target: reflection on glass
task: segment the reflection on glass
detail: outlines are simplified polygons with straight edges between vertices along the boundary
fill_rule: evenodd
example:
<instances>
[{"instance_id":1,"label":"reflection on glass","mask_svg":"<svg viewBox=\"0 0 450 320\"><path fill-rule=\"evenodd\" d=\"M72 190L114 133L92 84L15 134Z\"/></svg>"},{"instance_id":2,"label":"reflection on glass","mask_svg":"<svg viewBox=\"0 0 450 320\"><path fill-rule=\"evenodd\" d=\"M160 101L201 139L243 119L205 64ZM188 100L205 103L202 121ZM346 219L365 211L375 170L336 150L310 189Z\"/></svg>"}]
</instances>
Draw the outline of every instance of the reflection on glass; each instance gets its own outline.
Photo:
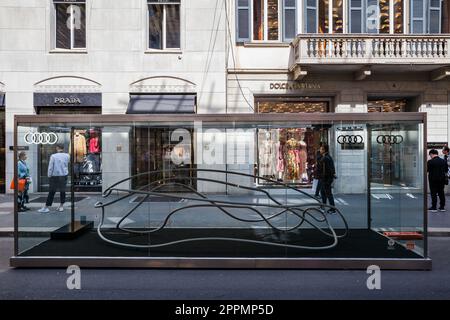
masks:
<instances>
[{"instance_id":1,"label":"reflection on glass","mask_svg":"<svg viewBox=\"0 0 450 320\"><path fill-rule=\"evenodd\" d=\"M343 0L333 0L333 33L343 33Z\"/></svg>"},{"instance_id":2,"label":"reflection on glass","mask_svg":"<svg viewBox=\"0 0 450 320\"><path fill-rule=\"evenodd\" d=\"M74 23L74 48L86 48L86 12L85 5L83 4L76 4L78 5L73 5Z\"/></svg>"},{"instance_id":3,"label":"reflection on glass","mask_svg":"<svg viewBox=\"0 0 450 320\"><path fill-rule=\"evenodd\" d=\"M329 0L320 0L319 3L319 28L318 32L321 33L328 33L329 23Z\"/></svg>"},{"instance_id":4,"label":"reflection on glass","mask_svg":"<svg viewBox=\"0 0 450 320\"><path fill-rule=\"evenodd\" d=\"M162 44L162 34L163 12L163 6L161 5L150 4L149 6L149 48L154 49L163 49Z\"/></svg>"},{"instance_id":5,"label":"reflection on glass","mask_svg":"<svg viewBox=\"0 0 450 320\"><path fill-rule=\"evenodd\" d=\"M166 5L166 48L180 48L180 5Z\"/></svg>"},{"instance_id":6,"label":"reflection on glass","mask_svg":"<svg viewBox=\"0 0 450 320\"><path fill-rule=\"evenodd\" d=\"M4 109L0 107L0 193L5 193L6 189L5 172L5 147L6 143L5 138L5 111Z\"/></svg>"},{"instance_id":7,"label":"reflection on glass","mask_svg":"<svg viewBox=\"0 0 450 320\"><path fill-rule=\"evenodd\" d=\"M253 39L256 40L264 40L264 0L253 0Z\"/></svg>"},{"instance_id":8,"label":"reflection on glass","mask_svg":"<svg viewBox=\"0 0 450 320\"><path fill-rule=\"evenodd\" d=\"M56 48L61 49L71 49L71 38L70 21L71 13L70 9L71 5L67 4L57 3L59 4L55 4L56 8Z\"/></svg>"},{"instance_id":9,"label":"reflection on glass","mask_svg":"<svg viewBox=\"0 0 450 320\"><path fill-rule=\"evenodd\" d=\"M404 32L404 26L403 28L404 22L403 24L404 18L404 7L403 0L394 0L394 33L396 33L400 34Z\"/></svg>"},{"instance_id":10,"label":"reflection on glass","mask_svg":"<svg viewBox=\"0 0 450 320\"><path fill-rule=\"evenodd\" d=\"M278 40L279 38L279 33L278 12L278 0L267 0L268 12L268 40Z\"/></svg>"}]
</instances>

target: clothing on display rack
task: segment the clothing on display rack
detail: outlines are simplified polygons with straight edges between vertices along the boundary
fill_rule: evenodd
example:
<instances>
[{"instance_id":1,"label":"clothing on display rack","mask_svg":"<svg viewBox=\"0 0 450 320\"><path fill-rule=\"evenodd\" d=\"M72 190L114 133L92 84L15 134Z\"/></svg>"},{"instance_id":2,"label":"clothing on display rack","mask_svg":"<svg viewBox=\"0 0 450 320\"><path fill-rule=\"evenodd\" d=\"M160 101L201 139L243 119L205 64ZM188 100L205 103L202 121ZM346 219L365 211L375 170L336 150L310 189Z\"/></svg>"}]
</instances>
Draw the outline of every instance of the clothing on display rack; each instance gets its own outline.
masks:
<instances>
[{"instance_id":1,"label":"clothing on display rack","mask_svg":"<svg viewBox=\"0 0 450 320\"><path fill-rule=\"evenodd\" d=\"M74 161L78 163L83 162L85 156L87 152L86 141L86 139L83 134L79 131L75 131L74 136Z\"/></svg>"},{"instance_id":2,"label":"clothing on display rack","mask_svg":"<svg viewBox=\"0 0 450 320\"><path fill-rule=\"evenodd\" d=\"M89 132L89 152L92 153L99 153L100 151L100 141L96 131L92 129Z\"/></svg>"}]
</instances>

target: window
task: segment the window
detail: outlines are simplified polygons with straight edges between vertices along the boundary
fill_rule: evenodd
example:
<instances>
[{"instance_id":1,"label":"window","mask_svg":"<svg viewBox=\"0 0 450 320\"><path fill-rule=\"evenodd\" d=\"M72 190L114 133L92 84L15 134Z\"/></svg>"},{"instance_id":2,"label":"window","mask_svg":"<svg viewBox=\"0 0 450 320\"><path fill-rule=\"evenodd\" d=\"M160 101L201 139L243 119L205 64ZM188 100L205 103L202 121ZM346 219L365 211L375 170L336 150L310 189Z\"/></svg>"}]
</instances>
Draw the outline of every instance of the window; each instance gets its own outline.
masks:
<instances>
[{"instance_id":1,"label":"window","mask_svg":"<svg viewBox=\"0 0 450 320\"><path fill-rule=\"evenodd\" d=\"M391 17L391 4L392 0L350 0L349 13L349 29L350 33L365 33L386 34L391 33L391 26L390 22L392 18L394 22L393 26L396 33L403 32L403 0L395 0L393 3L393 17Z\"/></svg>"},{"instance_id":2,"label":"window","mask_svg":"<svg viewBox=\"0 0 450 320\"><path fill-rule=\"evenodd\" d=\"M297 32L297 11L296 7L297 0L236 0L236 15L237 27L236 34L237 42L247 42L252 40L257 41L282 41L289 42L294 38Z\"/></svg>"},{"instance_id":3,"label":"window","mask_svg":"<svg viewBox=\"0 0 450 320\"><path fill-rule=\"evenodd\" d=\"M54 0L55 32L55 49L62 49L70 50L74 49L82 49L86 48L86 9L85 0L76 0L70 1Z\"/></svg>"},{"instance_id":4,"label":"window","mask_svg":"<svg viewBox=\"0 0 450 320\"><path fill-rule=\"evenodd\" d=\"M442 0L411 0L411 33L442 33Z\"/></svg>"},{"instance_id":5,"label":"window","mask_svg":"<svg viewBox=\"0 0 450 320\"><path fill-rule=\"evenodd\" d=\"M343 33L343 0L305 0L305 33L330 33L330 25L332 26L331 33Z\"/></svg>"},{"instance_id":6,"label":"window","mask_svg":"<svg viewBox=\"0 0 450 320\"><path fill-rule=\"evenodd\" d=\"M149 23L149 48L152 49L162 50L169 49L180 49L180 0L161 0L155 1L148 1Z\"/></svg>"}]
</instances>

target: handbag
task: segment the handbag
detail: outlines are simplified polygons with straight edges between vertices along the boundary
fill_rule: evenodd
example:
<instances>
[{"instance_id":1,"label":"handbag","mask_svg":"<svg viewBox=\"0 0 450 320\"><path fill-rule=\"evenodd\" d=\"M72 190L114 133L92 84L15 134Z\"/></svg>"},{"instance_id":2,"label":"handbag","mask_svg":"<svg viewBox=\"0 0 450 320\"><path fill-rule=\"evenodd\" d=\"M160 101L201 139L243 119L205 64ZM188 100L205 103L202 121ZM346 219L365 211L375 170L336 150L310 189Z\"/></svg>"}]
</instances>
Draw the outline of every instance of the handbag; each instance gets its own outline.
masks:
<instances>
[{"instance_id":1,"label":"handbag","mask_svg":"<svg viewBox=\"0 0 450 320\"><path fill-rule=\"evenodd\" d=\"M18 190L19 192L23 192L25 189L26 184L27 180L28 179L21 178L23 179L18 179ZM15 180L14 178L11 182L10 187L11 190L14 190L15 188Z\"/></svg>"}]
</instances>

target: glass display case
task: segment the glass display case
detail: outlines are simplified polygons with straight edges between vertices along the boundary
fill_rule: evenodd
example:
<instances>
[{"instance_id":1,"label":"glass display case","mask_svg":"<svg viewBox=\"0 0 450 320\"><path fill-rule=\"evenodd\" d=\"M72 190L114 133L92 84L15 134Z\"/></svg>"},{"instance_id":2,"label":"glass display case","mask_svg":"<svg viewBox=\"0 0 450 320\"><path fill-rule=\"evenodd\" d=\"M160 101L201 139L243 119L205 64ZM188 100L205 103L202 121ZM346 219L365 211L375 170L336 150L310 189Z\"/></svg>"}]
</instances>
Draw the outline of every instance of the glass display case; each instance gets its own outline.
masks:
<instances>
[{"instance_id":1,"label":"glass display case","mask_svg":"<svg viewBox=\"0 0 450 320\"><path fill-rule=\"evenodd\" d=\"M431 269L427 246L425 156L426 117L424 113L344 113L165 115L86 115L75 118L65 115L51 116L15 116L15 156L27 146L26 163L30 178L25 192L31 200L27 211L15 209L15 253L11 260L11 266L21 267L66 266L70 264L89 267L190 267L303 268L366 268L371 265L394 269ZM101 152L101 192L84 193L77 183L79 176L75 138L77 134L89 134L89 138L99 137L96 151ZM41 173L43 161L53 168L47 172L49 188L43 192L34 182ZM317 197L314 170L325 170L319 175L325 198ZM14 196L22 197L25 191L17 187ZM334 203L323 185L330 185ZM44 146L48 151L44 160L41 150ZM16 167L16 186L20 185ZM283 152L282 159L276 155L279 150ZM64 182L56 184L51 182L56 179ZM55 193L61 195L51 201ZM292 149L287 146L292 141Z\"/></svg>"}]
</instances>

